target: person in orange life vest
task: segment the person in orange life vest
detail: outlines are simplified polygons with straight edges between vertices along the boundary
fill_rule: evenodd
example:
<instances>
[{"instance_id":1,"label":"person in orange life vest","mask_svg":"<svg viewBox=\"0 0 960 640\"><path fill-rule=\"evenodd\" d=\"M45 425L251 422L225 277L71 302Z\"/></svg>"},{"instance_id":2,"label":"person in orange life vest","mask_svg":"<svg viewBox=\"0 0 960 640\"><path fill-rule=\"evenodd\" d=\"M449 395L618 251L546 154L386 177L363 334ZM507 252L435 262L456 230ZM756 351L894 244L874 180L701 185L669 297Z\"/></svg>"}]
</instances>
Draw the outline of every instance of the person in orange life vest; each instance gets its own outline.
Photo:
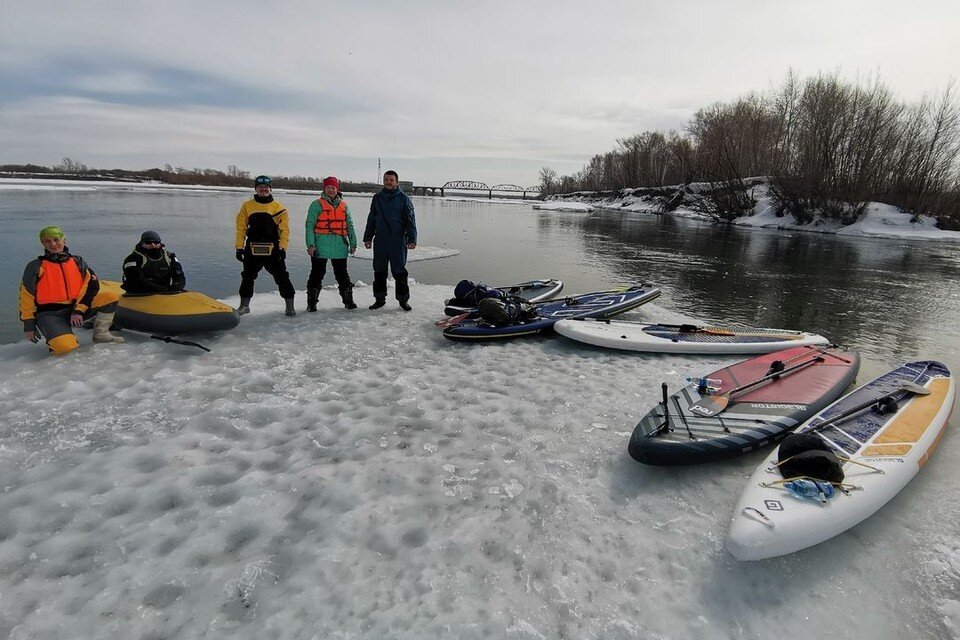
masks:
<instances>
[{"instance_id":1,"label":"person in orange life vest","mask_svg":"<svg viewBox=\"0 0 960 640\"><path fill-rule=\"evenodd\" d=\"M51 353L62 356L80 346L72 329L81 326L86 318L94 317L93 341L99 343L123 343L124 339L109 332L119 298L116 293L101 290L99 279L82 258L71 254L65 244L65 235L59 227L49 226L40 231L39 238L45 249L44 254L28 263L23 273L19 294L19 308L25 339L35 343L44 337Z\"/></svg>"},{"instance_id":2,"label":"person in orange life vest","mask_svg":"<svg viewBox=\"0 0 960 640\"><path fill-rule=\"evenodd\" d=\"M122 289L129 294L169 293L183 291L185 284L185 276L181 265L174 254L167 251L157 231L145 231L133 251L123 262L123 276Z\"/></svg>"},{"instance_id":3,"label":"person in orange life vest","mask_svg":"<svg viewBox=\"0 0 960 640\"><path fill-rule=\"evenodd\" d=\"M250 313L249 305L254 292L254 283L261 269L266 269L273 277L286 304L285 315L296 316L293 304L295 291L285 264L286 250L289 238L289 216L286 209L271 196L271 179L263 174L255 179L255 196L241 205L236 218L236 259L243 263L239 293L241 301L238 311L240 315Z\"/></svg>"},{"instance_id":4,"label":"person in orange life vest","mask_svg":"<svg viewBox=\"0 0 960 640\"><path fill-rule=\"evenodd\" d=\"M353 298L353 286L347 268L347 258L356 252L357 242L352 217L348 206L339 191L340 185L337 178L330 176L323 181L323 194L310 205L305 224L305 237L307 252L311 259L311 269L307 284L307 311L315 312L325 273L327 260L331 262L343 304L348 310L357 308Z\"/></svg>"}]
</instances>

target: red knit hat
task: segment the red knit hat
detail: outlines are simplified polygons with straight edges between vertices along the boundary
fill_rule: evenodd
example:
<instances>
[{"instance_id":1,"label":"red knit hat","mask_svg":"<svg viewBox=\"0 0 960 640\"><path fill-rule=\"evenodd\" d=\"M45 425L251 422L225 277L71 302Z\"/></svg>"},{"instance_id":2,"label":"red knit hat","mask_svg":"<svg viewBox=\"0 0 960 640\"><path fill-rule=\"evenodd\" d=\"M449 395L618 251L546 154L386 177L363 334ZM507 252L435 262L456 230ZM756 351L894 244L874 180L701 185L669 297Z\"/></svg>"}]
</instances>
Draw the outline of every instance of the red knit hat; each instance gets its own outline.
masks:
<instances>
[{"instance_id":1,"label":"red knit hat","mask_svg":"<svg viewBox=\"0 0 960 640\"><path fill-rule=\"evenodd\" d=\"M332 185L336 187L339 192L340 186L340 181L335 177L331 176L323 179L323 185L324 189L327 186Z\"/></svg>"}]
</instances>

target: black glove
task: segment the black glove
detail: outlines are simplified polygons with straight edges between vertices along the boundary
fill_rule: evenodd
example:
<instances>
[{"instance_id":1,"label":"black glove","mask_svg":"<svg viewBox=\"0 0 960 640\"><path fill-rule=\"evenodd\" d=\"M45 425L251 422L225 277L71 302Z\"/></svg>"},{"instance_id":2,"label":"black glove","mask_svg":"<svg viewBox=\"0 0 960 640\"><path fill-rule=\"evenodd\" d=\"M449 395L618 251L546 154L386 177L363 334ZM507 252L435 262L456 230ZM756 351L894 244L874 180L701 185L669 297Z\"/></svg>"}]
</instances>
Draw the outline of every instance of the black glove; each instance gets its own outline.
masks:
<instances>
[{"instance_id":1,"label":"black glove","mask_svg":"<svg viewBox=\"0 0 960 640\"><path fill-rule=\"evenodd\" d=\"M286 250L277 248L277 255L279 260L285 260L286 256Z\"/></svg>"},{"instance_id":2,"label":"black glove","mask_svg":"<svg viewBox=\"0 0 960 640\"><path fill-rule=\"evenodd\" d=\"M244 250L242 249L237 249L236 252L236 259L239 261L243 262L244 258Z\"/></svg>"}]
</instances>

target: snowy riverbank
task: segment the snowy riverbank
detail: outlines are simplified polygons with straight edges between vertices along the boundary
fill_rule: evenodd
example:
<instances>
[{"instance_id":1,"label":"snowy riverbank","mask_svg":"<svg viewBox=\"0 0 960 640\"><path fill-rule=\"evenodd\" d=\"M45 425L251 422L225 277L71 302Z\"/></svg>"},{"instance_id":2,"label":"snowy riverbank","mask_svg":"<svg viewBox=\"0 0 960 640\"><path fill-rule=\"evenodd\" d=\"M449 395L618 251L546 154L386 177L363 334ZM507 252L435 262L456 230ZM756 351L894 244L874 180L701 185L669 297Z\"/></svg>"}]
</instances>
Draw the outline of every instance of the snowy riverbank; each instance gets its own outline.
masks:
<instances>
[{"instance_id":1,"label":"snowy riverbank","mask_svg":"<svg viewBox=\"0 0 960 640\"><path fill-rule=\"evenodd\" d=\"M319 312L285 319L277 294L255 295L252 311L232 333L201 338L213 354L135 336L120 346L88 345L62 360L48 357L40 346L22 343L0 347L0 599L0 638L52 638L605 638L805 638L814 630L839 638L937 637L960 630L960 543L952 480L960 463L960 441L949 433L932 461L900 497L860 527L814 549L762 563L738 563L722 548L726 527L742 485L765 451L719 464L685 468L645 468L628 458L625 445L635 423L659 397L661 380L676 388L684 378L730 362L719 358L653 357L591 349L554 337L485 345L448 343L432 325L452 287L413 285L413 312L403 313L392 300L380 312L343 310L335 293L322 292ZM680 321L685 317L650 304L629 318ZM360 305L370 304L370 289L363 285L356 293Z\"/></svg>"},{"instance_id":2,"label":"snowy riverbank","mask_svg":"<svg viewBox=\"0 0 960 640\"><path fill-rule=\"evenodd\" d=\"M797 224L792 216L777 217L766 183L759 182L751 188L751 194L756 202L752 212L733 220L731 224L738 226L854 236L948 242L960 242L960 232L942 230L936 227L934 218L923 216L916 220L912 214L900 211L897 207L880 203L868 203L854 224L845 225L817 214L809 224ZM653 214L663 214L665 203L669 201L672 188L656 189L625 189L613 195L584 192L552 197L548 204L592 206L600 209L612 211ZM713 218L684 204L664 214L710 222ZM687 185L695 192L698 185ZM650 194L651 190L665 193Z\"/></svg>"}]
</instances>

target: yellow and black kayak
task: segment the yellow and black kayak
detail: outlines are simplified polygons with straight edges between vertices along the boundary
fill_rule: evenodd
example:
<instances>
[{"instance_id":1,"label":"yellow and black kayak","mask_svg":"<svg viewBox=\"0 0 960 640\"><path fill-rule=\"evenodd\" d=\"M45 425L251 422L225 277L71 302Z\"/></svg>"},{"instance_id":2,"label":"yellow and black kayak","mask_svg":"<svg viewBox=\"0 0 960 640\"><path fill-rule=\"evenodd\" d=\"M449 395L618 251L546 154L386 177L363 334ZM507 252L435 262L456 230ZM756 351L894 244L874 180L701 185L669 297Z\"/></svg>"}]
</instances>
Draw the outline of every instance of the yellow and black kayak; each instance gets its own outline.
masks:
<instances>
[{"instance_id":1,"label":"yellow and black kayak","mask_svg":"<svg viewBox=\"0 0 960 640\"><path fill-rule=\"evenodd\" d=\"M199 292L187 291L156 294L127 294L123 292L118 282L102 280L101 287L107 290L115 291L120 295L120 299L114 322L115 327L129 330L167 335L177 335L228 330L238 326L240 318L235 309Z\"/></svg>"}]
</instances>

